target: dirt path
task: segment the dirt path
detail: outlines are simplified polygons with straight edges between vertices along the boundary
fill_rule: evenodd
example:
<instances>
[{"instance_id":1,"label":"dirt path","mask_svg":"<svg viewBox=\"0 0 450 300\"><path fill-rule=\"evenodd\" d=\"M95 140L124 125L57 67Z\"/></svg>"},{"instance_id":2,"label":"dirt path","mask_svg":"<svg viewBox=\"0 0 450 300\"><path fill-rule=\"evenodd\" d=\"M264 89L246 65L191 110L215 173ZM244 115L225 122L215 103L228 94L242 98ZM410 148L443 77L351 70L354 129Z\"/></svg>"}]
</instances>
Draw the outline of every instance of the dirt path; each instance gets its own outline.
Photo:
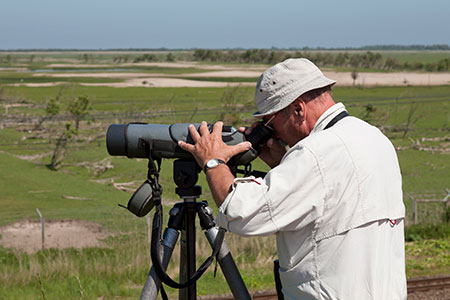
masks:
<instances>
[{"instance_id":1,"label":"dirt path","mask_svg":"<svg viewBox=\"0 0 450 300\"><path fill-rule=\"evenodd\" d=\"M359 73L355 82L356 85L367 86L401 86L412 85L414 86L419 85L423 86L442 85L446 85L450 84L450 73L421 73L399 72L393 73ZM353 85L353 80L350 72L324 72L325 75L337 81L337 85L342 86L349 86Z\"/></svg>"}]
</instances>

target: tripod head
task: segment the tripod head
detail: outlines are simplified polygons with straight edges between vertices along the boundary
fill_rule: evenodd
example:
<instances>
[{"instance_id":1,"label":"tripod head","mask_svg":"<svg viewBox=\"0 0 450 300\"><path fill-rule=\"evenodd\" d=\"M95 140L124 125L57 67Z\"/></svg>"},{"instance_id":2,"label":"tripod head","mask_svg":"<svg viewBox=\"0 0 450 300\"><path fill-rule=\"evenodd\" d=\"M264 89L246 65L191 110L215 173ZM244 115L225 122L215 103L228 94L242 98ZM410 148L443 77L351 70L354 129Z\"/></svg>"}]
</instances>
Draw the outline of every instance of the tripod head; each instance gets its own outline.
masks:
<instances>
[{"instance_id":1,"label":"tripod head","mask_svg":"<svg viewBox=\"0 0 450 300\"><path fill-rule=\"evenodd\" d=\"M173 180L177 186L177 190L180 189L188 189L194 187L198 180L198 174L202 171L194 159L179 159L174 161L173 168Z\"/></svg>"}]
</instances>

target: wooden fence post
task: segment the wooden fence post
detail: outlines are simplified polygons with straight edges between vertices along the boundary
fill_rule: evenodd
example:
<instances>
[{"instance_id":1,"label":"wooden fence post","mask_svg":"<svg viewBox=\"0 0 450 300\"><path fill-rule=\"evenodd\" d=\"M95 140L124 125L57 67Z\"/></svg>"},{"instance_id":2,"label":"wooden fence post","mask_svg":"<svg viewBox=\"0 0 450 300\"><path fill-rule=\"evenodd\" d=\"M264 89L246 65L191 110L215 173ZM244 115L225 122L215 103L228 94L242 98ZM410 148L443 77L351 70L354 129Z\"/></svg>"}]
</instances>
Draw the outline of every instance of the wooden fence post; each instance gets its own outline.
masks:
<instances>
[{"instance_id":1,"label":"wooden fence post","mask_svg":"<svg viewBox=\"0 0 450 300\"><path fill-rule=\"evenodd\" d=\"M412 212L413 224L417 224L417 218L418 220L417 211L417 205L416 200L411 194L407 193L408 197L411 199L412 203Z\"/></svg>"},{"instance_id":2,"label":"wooden fence post","mask_svg":"<svg viewBox=\"0 0 450 300\"><path fill-rule=\"evenodd\" d=\"M448 189L446 189L447 195L447 196L442 200L445 204L447 208L450 204L450 190Z\"/></svg>"},{"instance_id":3,"label":"wooden fence post","mask_svg":"<svg viewBox=\"0 0 450 300\"><path fill-rule=\"evenodd\" d=\"M42 214L41 213L37 207L36 210L40 218L41 228L41 236L42 246L42 250L44 250L45 239L44 224L44 218Z\"/></svg>"}]
</instances>

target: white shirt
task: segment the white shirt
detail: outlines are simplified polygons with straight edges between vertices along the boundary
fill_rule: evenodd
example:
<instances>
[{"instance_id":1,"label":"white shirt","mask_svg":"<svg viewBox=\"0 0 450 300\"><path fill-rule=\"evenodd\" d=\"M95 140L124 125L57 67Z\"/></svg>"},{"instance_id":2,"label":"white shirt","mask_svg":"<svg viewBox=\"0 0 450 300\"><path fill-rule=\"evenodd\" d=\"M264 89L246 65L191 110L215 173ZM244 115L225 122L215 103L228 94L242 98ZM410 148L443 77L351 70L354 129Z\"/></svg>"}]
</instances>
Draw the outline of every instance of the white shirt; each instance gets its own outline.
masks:
<instances>
[{"instance_id":1,"label":"white shirt","mask_svg":"<svg viewBox=\"0 0 450 300\"><path fill-rule=\"evenodd\" d=\"M218 225L234 233L245 236L276 234L283 292L286 299L406 299L406 281L404 259L403 221L405 210L402 199L401 176L397 158L393 145L377 128L351 116L344 118L328 129L323 129L336 115L345 110L344 104L338 103L326 111L318 120L309 136L300 141L287 152L279 165L271 170L263 179L251 177L235 179L232 190L219 209L217 220Z\"/></svg>"}]
</instances>

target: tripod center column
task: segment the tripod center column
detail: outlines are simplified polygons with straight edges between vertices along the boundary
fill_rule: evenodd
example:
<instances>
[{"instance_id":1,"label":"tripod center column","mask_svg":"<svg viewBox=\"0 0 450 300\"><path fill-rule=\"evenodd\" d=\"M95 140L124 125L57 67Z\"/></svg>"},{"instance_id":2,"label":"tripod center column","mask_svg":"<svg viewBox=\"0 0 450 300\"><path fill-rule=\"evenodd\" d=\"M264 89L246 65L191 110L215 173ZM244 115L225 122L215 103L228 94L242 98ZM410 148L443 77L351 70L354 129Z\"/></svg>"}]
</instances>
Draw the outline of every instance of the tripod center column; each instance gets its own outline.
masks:
<instances>
[{"instance_id":1,"label":"tripod center column","mask_svg":"<svg viewBox=\"0 0 450 300\"><path fill-rule=\"evenodd\" d=\"M177 188L176 193L183 198L183 204L186 208L186 211L184 215L183 228L181 231L180 250L180 282L185 282L192 277L196 270L196 250L195 246L196 242L196 230L195 221L197 210L197 203L196 201L199 197L201 193L201 186L195 186L189 189ZM196 300L196 283L193 284L179 291L179 300Z\"/></svg>"}]
</instances>

